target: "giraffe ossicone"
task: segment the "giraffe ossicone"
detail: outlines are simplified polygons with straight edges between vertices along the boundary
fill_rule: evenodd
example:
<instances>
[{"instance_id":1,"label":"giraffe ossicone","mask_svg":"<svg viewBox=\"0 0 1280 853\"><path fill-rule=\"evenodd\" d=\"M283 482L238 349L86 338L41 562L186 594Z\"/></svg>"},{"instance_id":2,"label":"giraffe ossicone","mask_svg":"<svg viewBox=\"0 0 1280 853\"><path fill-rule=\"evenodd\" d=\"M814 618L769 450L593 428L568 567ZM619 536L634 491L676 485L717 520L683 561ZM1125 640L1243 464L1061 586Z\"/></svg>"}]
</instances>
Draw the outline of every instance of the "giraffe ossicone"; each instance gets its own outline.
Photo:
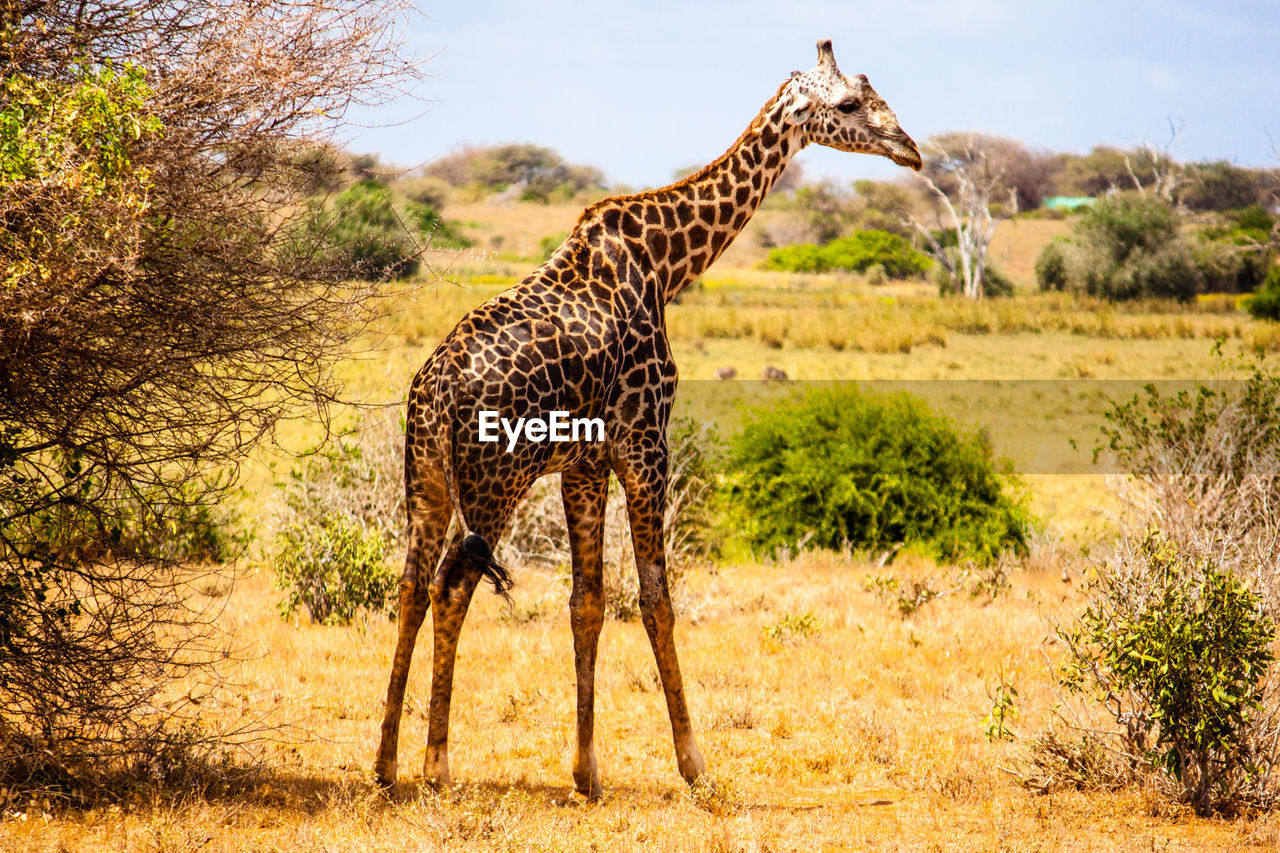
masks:
<instances>
[{"instance_id":1,"label":"giraffe ossicone","mask_svg":"<svg viewBox=\"0 0 1280 853\"><path fill-rule=\"evenodd\" d=\"M823 40L814 69L793 74L766 103L732 147L708 166L668 187L603 200L587 208L564 243L531 276L464 316L415 376L410 390L405 454L409 547L400 588L399 632L374 772L384 786L395 782L403 698L416 638L429 607L433 618L432 682L424 776L430 783L449 784L448 724L457 641L472 594L484 577L505 595L511 577L491 553L534 480L559 471L572 561L570 609L577 682L577 737L573 774L576 789L591 798L602 792L594 746L594 682L597 644L604 618L603 536L608 477L616 474L625 493L640 588L642 619L658 665L681 776L691 784L707 771L690 720L673 635L674 618L667 586L663 531L668 465L665 432L678 379L666 333L665 306L718 258L749 220L792 157L810 143L886 157L919 170L919 150L864 75L848 78L838 70L829 40ZM512 443L479 440L478 425L482 411L516 422L557 413L605 426L603 441L524 441ZM445 540L453 519L458 521L452 539Z\"/></svg>"}]
</instances>

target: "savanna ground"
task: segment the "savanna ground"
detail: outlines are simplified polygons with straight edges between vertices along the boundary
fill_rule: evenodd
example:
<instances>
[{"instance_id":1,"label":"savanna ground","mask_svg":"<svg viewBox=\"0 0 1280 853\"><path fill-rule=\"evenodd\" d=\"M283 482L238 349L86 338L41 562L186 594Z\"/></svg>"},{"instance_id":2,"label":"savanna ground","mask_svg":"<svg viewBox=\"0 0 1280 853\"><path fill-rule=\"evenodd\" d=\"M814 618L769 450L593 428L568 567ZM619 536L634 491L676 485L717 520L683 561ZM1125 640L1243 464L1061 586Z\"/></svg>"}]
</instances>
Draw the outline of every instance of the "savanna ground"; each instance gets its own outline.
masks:
<instances>
[{"instance_id":1,"label":"savanna ground","mask_svg":"<svg viewBox=\"0 0 1280 853\"><path fill-rule=\"evenodd\" d=\"M211 584L199 594L221 610L244 658L227 673L238 687L201 708L211 722L262 717L273 726L256 748L256 768L217 796L171 793L85 812L39 803L8 811L0 822L0 850L664 849L717 850L923 849L1128 850L1275 849L1280 826L1271 815L1206 820L1146 789L1083 792L1046 787L1028 761L1035 735L1051 727L1059 697L1048 669L1057 652L1049 619L1068 615L1078 602L1078 583L1062 570L1114 531L1116 506L1102 473L1067 473L1065 437L1091 447L1099 404L1023 389L1010 401L980 383L953 411L962 422L988 426L998 451L1023 463L1026 496L1045 525L1028 560L1009 569L1010 588L994 598L955 591L905 616L868 579L888 576L953 589L962 570L903 557L886 568L859 556L813 553L764 560L735 557L685 576L677 634L691 707L718 790L690 792L676 774L665 707L642 625L610 620L602 635L597 686L597 742L606 797L590 804L571 792L574 689L566 571L518 570L513 606L481 590L462 636L452 711L451 763L457 785L439 793L420 785L431 646L420 640L402 732L399 786L387 797L370 780L396 626L379 617L351 628L280 619L270 569L251 551L234 586ZM933 285L917 282L872 288L857 277L766 275L750 268L762 252L746 234L701 287L670 310L670 328L685 388L712 388L716 368L731 366L747 380L774 364L796 379L1013 380L1205 378L1225 370L1210 345L1221 336L1228 354L1278 338L1223 297L1186 307L1152 304L1122 308L1030 293L1034 253L1064 223L1028 220L1002 225L993 253L1025 293L978 305L935 297ZM351 390L370 400L398 399L413 372L463 311L526 274L540 238L570 228L578 208L473 205L452 210L484 247L499 233L506 256L441 256L433 264L449 281L428 281L401 294L368 351L347 369ZM245 518L266 519L272 475L266 459L246 477ZM1011 740L987 738L994 697L1001 684L1017 688ZM1047 462L1034 452L1037 417L1057 443ZM314 426L297 422L281 435L287 447L314 440ZM1016 409L1029 421L1001 431ZM734 418L728 407L707 416Z\"/></svg>"}]
</instances>

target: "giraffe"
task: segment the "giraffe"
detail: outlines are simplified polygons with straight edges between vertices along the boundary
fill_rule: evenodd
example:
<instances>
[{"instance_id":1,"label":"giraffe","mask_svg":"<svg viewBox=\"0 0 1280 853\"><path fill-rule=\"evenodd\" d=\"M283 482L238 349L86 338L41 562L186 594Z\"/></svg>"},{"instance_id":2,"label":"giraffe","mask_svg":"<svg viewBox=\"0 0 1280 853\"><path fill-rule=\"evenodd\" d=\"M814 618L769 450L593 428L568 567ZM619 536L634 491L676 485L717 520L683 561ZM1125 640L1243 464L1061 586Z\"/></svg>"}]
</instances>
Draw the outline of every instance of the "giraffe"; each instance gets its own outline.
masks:
<instances>
[{"instance_id":1,"label":"giraffe","mask_svg":"<svg viewBox=\"0 0 1280 853\"><path fill-rule=\"evenodd\" d=\"M399 627L375 767L378 783L390 787L396 780L399 727L408 672L419 629L429 608L433 618L432 678L423 777L431 785L449 785L448 724L457 641L473 593L483 578L505 596L512 578L491 554L516 508L536 478L559 471L573 569L570 608L577 686L577 741L572 773L576 790L593 800L602 794L593 736L595 663L604 612L603 534L608 477L616 475L624 490L639 582L642 620L660 671L680 775L691 785L707 771L691 726L673 634L674 618L666 579L663 528L668 459L665 433L678 379L665 327L665 306L715 261L745 225L793 156L810 143L881 156L917 170L922 166L918 149L864 75L848 78L837 67L830 40L821 40L815 68L791 74L727 152L691 176L664 188L605 199L587 208L564 243L529 277L466 315L416 374L409 395L405 459L409 546L399 590ZM543 417L556 410L603 421L606 435L597 442L480 441L481 412L497 412L506 418Z\"/></svg>"}]
</instances>

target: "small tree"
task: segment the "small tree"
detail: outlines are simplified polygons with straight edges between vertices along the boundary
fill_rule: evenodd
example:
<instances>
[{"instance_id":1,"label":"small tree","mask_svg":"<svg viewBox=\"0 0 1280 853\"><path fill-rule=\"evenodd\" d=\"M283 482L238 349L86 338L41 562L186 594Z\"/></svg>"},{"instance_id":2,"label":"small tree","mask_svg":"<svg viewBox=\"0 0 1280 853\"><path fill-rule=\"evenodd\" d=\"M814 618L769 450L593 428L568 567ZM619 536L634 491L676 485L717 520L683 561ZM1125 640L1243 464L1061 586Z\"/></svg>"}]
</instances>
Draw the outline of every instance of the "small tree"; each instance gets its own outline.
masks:
<instances>
[{"instance_id":1,"label":"small tree","mask_svg":"<svg viewBox=\"0 0 1280 853\"><path fill-rule=\"evenodd\" d=\"M1089 568L1085 611L1057 632L1068 650L1061 680L1070 690L1098 701L1109 722L1098 730L1085 721L1087 732L1077 749L1052 736L1042 740L1042 763L1059 768L1082 767L1098 743L1114 748L1126 761L1128 773L1154 768L1168 775L1198 811L1235 810L1246 804L1268 807L1276 803L1274 775L1280 760L1280 684L1266 675L1273 661L1274 626L1280 613L1280 525L1274 512L1280 497L1280 380L1255 361L1246 379L1166 392L1155 386L1109 410L1097 453L1107 452L1128 476L1116 482L1132 517L1124 534L1113 557ZM1087 721L1093 716L1087 705L1078 718ZM1116 780L1113 768L1094 766Z\"/></svg>"},{"instance_id":2,"label":"small tree","mask_svg":"<svg viewBox=\"0 0 1280 853\"><path fill-rule=\"evenodd\" d=\"M1003 166L993 156L977 134L935 137L925 144L928 167L921 177L933 200L936 230L949 236L941 237L912 216L908 220L925 239L932 255L946 273L952 290L971 299L981 299L986 289L987 252L997 225L1017 211L1017 192L1009 191L1009 207L1001 209L992 197L1004 180Z\"/></svg>"}]
</instances>

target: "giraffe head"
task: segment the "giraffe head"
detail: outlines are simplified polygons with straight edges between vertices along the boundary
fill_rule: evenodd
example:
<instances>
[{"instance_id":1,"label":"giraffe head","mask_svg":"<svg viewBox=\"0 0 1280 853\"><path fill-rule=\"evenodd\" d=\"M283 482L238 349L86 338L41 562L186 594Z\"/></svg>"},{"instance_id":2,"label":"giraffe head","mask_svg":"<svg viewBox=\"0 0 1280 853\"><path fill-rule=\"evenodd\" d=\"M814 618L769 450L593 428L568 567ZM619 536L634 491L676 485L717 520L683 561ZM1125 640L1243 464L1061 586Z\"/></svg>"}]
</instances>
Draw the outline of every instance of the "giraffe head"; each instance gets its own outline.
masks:
<instances>
[{"instance_id":1,"label":"giraffe head","mask_svg":"<svg viewBox=\"0 0 1280 853\"><path fill-rule=\"evenodd\" d=\"M895 163L918 170L922 167L921 157L915 142L902 130L894 113L869 83L865 74L847 78L837 67L830 40L818 41L818 65L806 72L793 72L788 88L790 97L783 119L790 125L801 125L807 141L846 151L874 154L891 158Z\"/></svg>"}]
</instances>

